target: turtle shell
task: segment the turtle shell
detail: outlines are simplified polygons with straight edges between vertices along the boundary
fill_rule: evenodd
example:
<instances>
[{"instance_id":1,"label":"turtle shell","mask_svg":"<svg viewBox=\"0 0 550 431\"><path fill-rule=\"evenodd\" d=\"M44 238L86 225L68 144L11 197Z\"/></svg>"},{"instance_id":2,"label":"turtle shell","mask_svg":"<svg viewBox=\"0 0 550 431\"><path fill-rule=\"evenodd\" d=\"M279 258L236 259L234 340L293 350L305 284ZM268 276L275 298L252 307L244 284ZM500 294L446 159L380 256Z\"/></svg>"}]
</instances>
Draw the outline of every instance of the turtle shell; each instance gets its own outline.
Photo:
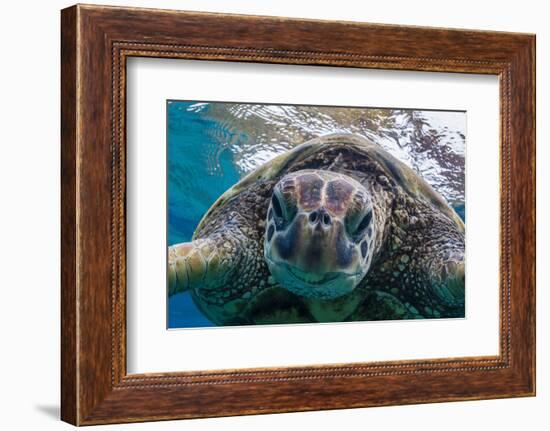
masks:
<instances>
[{"instance_id":1,"label":"turtle shell","mask_svg":"<svg viewBox=\"0 0 550 431\"><path fill-rule=\"evenodd\" d=\"M464 231L464 224L458 215L448 204L431 186L409 167L390 154L382 148L363 137L357 135L340 133L322 136L308 141L276 157L248 174L219 197L209 209L199 223L195 232L199 231L214 209L229 202L256 182L264 180L274 180L294 165L316 153L332 150L336 147L340 147L353 150L359 159L363 154L365 159L378 161L386 175L394 180L411 198L424 200L439 210L449 218L454 221L461 231Z\"/></svg>"}]
</instances>

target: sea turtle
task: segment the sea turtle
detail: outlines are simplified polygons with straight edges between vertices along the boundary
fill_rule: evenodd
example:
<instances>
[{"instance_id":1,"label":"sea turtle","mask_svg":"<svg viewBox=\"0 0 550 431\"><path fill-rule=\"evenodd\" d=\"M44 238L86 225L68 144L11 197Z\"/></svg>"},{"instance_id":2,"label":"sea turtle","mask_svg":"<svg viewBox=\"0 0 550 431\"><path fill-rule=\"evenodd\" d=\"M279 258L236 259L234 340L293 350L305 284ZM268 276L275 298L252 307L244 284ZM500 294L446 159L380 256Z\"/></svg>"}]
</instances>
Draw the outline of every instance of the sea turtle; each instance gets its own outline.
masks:
<instances>
[{"instance_id":1,"label":"sea turtle","mask_svg":"<svg viewBox=\"0 0 550 431\"><path fill-rule=\"evenodd\" d=\"M277 157L249 174L218 198L197 226L192 241L168 247L168 272L169 296L188 289L199 309L216 325L232 325L272 323L322 322L418 318L463 317L465 296L465 229L462 221L451 207L415 172L383 149L362 137L349 134L333 134L312 139Z\"/></svg>"}]
</instances>

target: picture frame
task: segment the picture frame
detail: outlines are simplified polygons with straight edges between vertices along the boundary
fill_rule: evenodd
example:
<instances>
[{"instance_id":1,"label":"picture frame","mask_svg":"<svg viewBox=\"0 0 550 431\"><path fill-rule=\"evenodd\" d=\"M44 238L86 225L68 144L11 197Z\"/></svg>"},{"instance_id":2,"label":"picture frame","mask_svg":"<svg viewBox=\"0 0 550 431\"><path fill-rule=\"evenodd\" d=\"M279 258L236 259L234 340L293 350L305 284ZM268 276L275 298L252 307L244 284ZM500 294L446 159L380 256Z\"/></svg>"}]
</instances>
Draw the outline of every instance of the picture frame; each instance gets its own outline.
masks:
<instances>
[{"instance_id":1,"label":"picture frame","mask_svg":"<svg viewBox=\"0 0 550 431\"><path fill-rule=\"evenodd\" d=\"M535 36L528 34L400 26L85 5L76 5L61 12L61 260L61 419L75 425L83 425L406 404L528 396L535 396ZM301 65L497 75L500 83L500 221L500 263L499 354L495 356L444 357L436 359L238 369L127 374L126 253L127 60L132 57Z\"/></svg>"}]
</instances>

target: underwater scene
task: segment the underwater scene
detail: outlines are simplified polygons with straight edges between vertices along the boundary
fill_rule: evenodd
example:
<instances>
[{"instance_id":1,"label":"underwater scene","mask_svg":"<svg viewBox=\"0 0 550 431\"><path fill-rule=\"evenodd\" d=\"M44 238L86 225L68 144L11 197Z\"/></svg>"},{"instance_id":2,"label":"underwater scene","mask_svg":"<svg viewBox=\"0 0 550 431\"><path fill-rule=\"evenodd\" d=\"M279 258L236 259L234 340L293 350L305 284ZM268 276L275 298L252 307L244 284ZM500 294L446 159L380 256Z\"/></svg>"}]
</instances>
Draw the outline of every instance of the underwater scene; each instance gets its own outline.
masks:
<instances>
[{"instance_id":1,"label":"underwater scene","mask_svg":"<svg viewBox=\"0 0 550 431\"><path fill-rule=\"evenodd\" d=\"M167 325L169 329L220 326L464 317L465 290L464 279L466 113L462 111L236 103L168 100L167 105L167 234L168 252Z\"/></svg>"}]
</instances>

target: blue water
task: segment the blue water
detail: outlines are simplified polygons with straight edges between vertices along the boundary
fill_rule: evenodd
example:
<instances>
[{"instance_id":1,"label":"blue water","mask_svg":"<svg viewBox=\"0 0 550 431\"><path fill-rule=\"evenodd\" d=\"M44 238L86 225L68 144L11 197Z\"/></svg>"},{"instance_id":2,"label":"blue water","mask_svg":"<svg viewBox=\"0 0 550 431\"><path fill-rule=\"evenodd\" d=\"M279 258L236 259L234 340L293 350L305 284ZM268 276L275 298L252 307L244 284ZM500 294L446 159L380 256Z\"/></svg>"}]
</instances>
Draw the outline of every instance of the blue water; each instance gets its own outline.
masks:
<instances>
[{"instance_id":1,"label":"blue water","mask_svg":"<svg viewBox=\"0 0 550 431\"><path fill-rule=\"evenodd\" d=\"M417 171L440 193L450 202L460 216L464 219L464 181L465 113L403 110L360 109L344 110L336 108L168 101L167 106L168 178L168 244L171 245L191 240L195 228L203 215L220 195L235 184L242 176L274 157L311 138L331 132L342 131L361 134L373 140ZM214 326L196 307L188 292L172 296L168 300L168 328L176 328Z\"/></svg>"},{"instance_id":2,"label":"blue water","mask_svg":"<svg viewBox=\"0 0 550 431\"><path fill-rule=\"evenodd\" d=\"M173 244L190 240L197 224L206 211L223 192L229 188L239 180L240 175L233 161L233 157L229 147L225 148L212 138L211 131L216 129L216 123L204 115L207 106L198 111L189 108L197 104L187 102L168 102L168 244Z\"/></svg>"},{"instance_id":3,"label":"blue water","mask_svg":"<svg viewBox=\"0 0 550 431\"><path fill-rule=\"evenodd\" d=\"M222 147L209 133L217 128L216 123L205 116L207 105L202 108L191 109L198 104L191 102L168 102L167 104L168 138L168 245L190 241L195 228L203 215L221 194L239 180L240 175L233 162L230 149ZM199 312L188 292L172 296L168 300L168 328L213 326L214 325Z\"/></svg>"}]
</instances>

